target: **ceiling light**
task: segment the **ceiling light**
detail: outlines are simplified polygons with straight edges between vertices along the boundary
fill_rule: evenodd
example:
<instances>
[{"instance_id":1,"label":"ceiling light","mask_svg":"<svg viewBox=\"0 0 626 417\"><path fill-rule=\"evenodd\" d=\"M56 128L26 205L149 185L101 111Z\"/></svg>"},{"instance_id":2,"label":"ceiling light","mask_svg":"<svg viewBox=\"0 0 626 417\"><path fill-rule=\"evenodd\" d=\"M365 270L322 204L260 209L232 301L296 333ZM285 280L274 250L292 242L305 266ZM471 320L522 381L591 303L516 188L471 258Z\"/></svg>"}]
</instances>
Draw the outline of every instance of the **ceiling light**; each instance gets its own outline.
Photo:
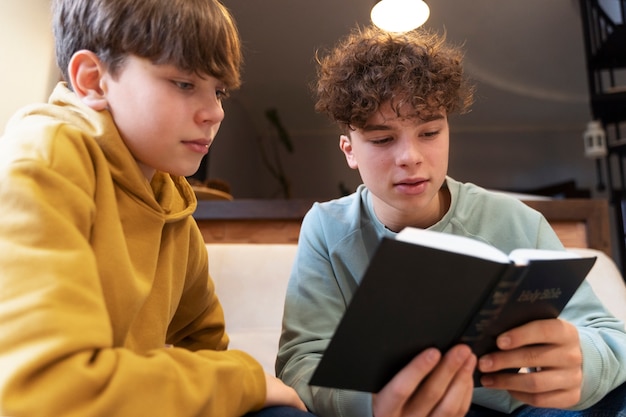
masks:
<instances>
[{"instance_id":1,"label":"ceiling light","mask_svg":"<svg viewBox=\"0 0 626 417\"><path fill-rule=\"evenodd\" d=\"M385 31L394 32L404 32L412 30L420 26L425 23L429 16L430 12L428 5L423 0L381 0L371 9L371 19L374 24Z\"/></svg>"}]
</instances>

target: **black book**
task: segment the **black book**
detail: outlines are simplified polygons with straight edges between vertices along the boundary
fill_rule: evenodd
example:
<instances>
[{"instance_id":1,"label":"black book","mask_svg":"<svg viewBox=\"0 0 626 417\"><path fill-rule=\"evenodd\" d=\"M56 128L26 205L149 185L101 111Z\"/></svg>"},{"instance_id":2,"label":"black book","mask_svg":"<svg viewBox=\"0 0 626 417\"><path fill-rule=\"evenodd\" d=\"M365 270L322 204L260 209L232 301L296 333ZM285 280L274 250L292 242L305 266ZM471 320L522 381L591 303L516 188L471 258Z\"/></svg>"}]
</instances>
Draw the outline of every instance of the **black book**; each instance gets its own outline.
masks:
<instances>
[{"instance_id":1,"label":"black book","mask_svg":"<svg viewBox=\"0 0 626 417\"><path fill-rule=\"evenodd\" d=\"M508 255L485 243L466 237L407 227L393 239L385 238L381 241L354 295L310 381L311 385L371 392L377 392L412 359L425 348L435 347L444 352L459 342L468 344L477 356L496 350L495 338L505 331L531 321L557 317L585 278L595 262L595 257L583 258L571 252L534 249L516 249Z\"/></svg>"}]
</instances>

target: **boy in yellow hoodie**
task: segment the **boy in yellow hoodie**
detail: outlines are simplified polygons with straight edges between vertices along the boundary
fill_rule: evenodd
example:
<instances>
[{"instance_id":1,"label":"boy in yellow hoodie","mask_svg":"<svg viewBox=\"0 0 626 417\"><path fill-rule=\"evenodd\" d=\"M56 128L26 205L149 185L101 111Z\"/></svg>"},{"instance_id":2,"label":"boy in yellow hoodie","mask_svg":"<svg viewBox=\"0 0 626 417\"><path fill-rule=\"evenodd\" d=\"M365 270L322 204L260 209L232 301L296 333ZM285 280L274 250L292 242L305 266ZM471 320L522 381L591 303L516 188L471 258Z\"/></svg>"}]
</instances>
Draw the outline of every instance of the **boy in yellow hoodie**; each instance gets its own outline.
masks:
<instances>
[{"instance_id":1,"label":"boy in yellow hoodie","mask_svg":"<svg viewBox=\"0 0 626 417\"><path fill-rule=\"evenodd\" d=\"M192 216L197 201L185 177L194 173L214 139L223 117L222 101L240 82L241 47L236 27L227 10L216 0L53 0L57 60L66 81L58 84L47 103L24 108L10 120L0 144L0 416L152 416L239 416L257 410L265 417L309 415L295 391L263 372L261 365L245 352L228 350L222 310L208 274L208 260L203 240Z\"/></svg>"}]
</instances>

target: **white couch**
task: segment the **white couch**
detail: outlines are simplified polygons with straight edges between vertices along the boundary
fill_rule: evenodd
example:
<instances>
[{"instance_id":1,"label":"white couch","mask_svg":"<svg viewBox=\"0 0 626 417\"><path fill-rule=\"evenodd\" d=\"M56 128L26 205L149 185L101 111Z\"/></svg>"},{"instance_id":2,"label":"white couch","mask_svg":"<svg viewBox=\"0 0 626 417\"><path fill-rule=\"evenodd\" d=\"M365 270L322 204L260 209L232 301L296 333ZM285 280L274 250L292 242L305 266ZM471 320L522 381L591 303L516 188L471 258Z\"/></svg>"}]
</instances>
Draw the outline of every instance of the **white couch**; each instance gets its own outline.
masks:
<instances>
[{"instance_id":1,"label":"white couch","mask_svg":"<svg viewBox=\"0 0 626 417\"><path fill-rule=\"evenodd\" d=\"M296 250L296 244L228 244L208 243L207 248L209 255L209 271L216 285L216 290L224 308L227 330L231 338L230 348L247 351L260 362L268 373L274 374L274 364L280 333L284 298L288 279ZM626 322L626 286L613 260L602 252L590 249L572 249L580 254L597 256L598 259L588 278L594 290L613 314Z\"/></svg>"}]
</instances>

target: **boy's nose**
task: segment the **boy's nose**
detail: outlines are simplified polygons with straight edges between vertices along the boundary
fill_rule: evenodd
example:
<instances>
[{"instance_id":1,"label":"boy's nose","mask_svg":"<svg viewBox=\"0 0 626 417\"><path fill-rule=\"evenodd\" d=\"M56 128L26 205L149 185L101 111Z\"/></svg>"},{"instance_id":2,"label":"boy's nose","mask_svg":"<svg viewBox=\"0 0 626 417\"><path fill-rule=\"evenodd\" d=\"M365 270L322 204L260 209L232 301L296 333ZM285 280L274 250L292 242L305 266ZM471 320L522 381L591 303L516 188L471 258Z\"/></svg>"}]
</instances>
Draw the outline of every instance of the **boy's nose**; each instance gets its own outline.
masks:
<instances>
[{"instance_id":1,"label":"boy's nose","mask_svg":"<svg viewBox=\"0 0 626 417\"><path fill-rule=\"evenodd\" d=\"M224 118L224 111L221 102L217 100L210 102L206 103L197 113L197 123L204 124L210 124L221 123Z\"/></svg>"},{"instance_id":2,"label":"boy's nose","mask_svg":"<svg viewBox=\"0 0 626 417\"><path fill-rule=\"evenodd\" d=\"M414 143L415 142L410 140L402 141L398 148L397 159L398 165L413 165L419 163L422 159L422 155L418 145Z\"/></svg>"}]
</instances>

